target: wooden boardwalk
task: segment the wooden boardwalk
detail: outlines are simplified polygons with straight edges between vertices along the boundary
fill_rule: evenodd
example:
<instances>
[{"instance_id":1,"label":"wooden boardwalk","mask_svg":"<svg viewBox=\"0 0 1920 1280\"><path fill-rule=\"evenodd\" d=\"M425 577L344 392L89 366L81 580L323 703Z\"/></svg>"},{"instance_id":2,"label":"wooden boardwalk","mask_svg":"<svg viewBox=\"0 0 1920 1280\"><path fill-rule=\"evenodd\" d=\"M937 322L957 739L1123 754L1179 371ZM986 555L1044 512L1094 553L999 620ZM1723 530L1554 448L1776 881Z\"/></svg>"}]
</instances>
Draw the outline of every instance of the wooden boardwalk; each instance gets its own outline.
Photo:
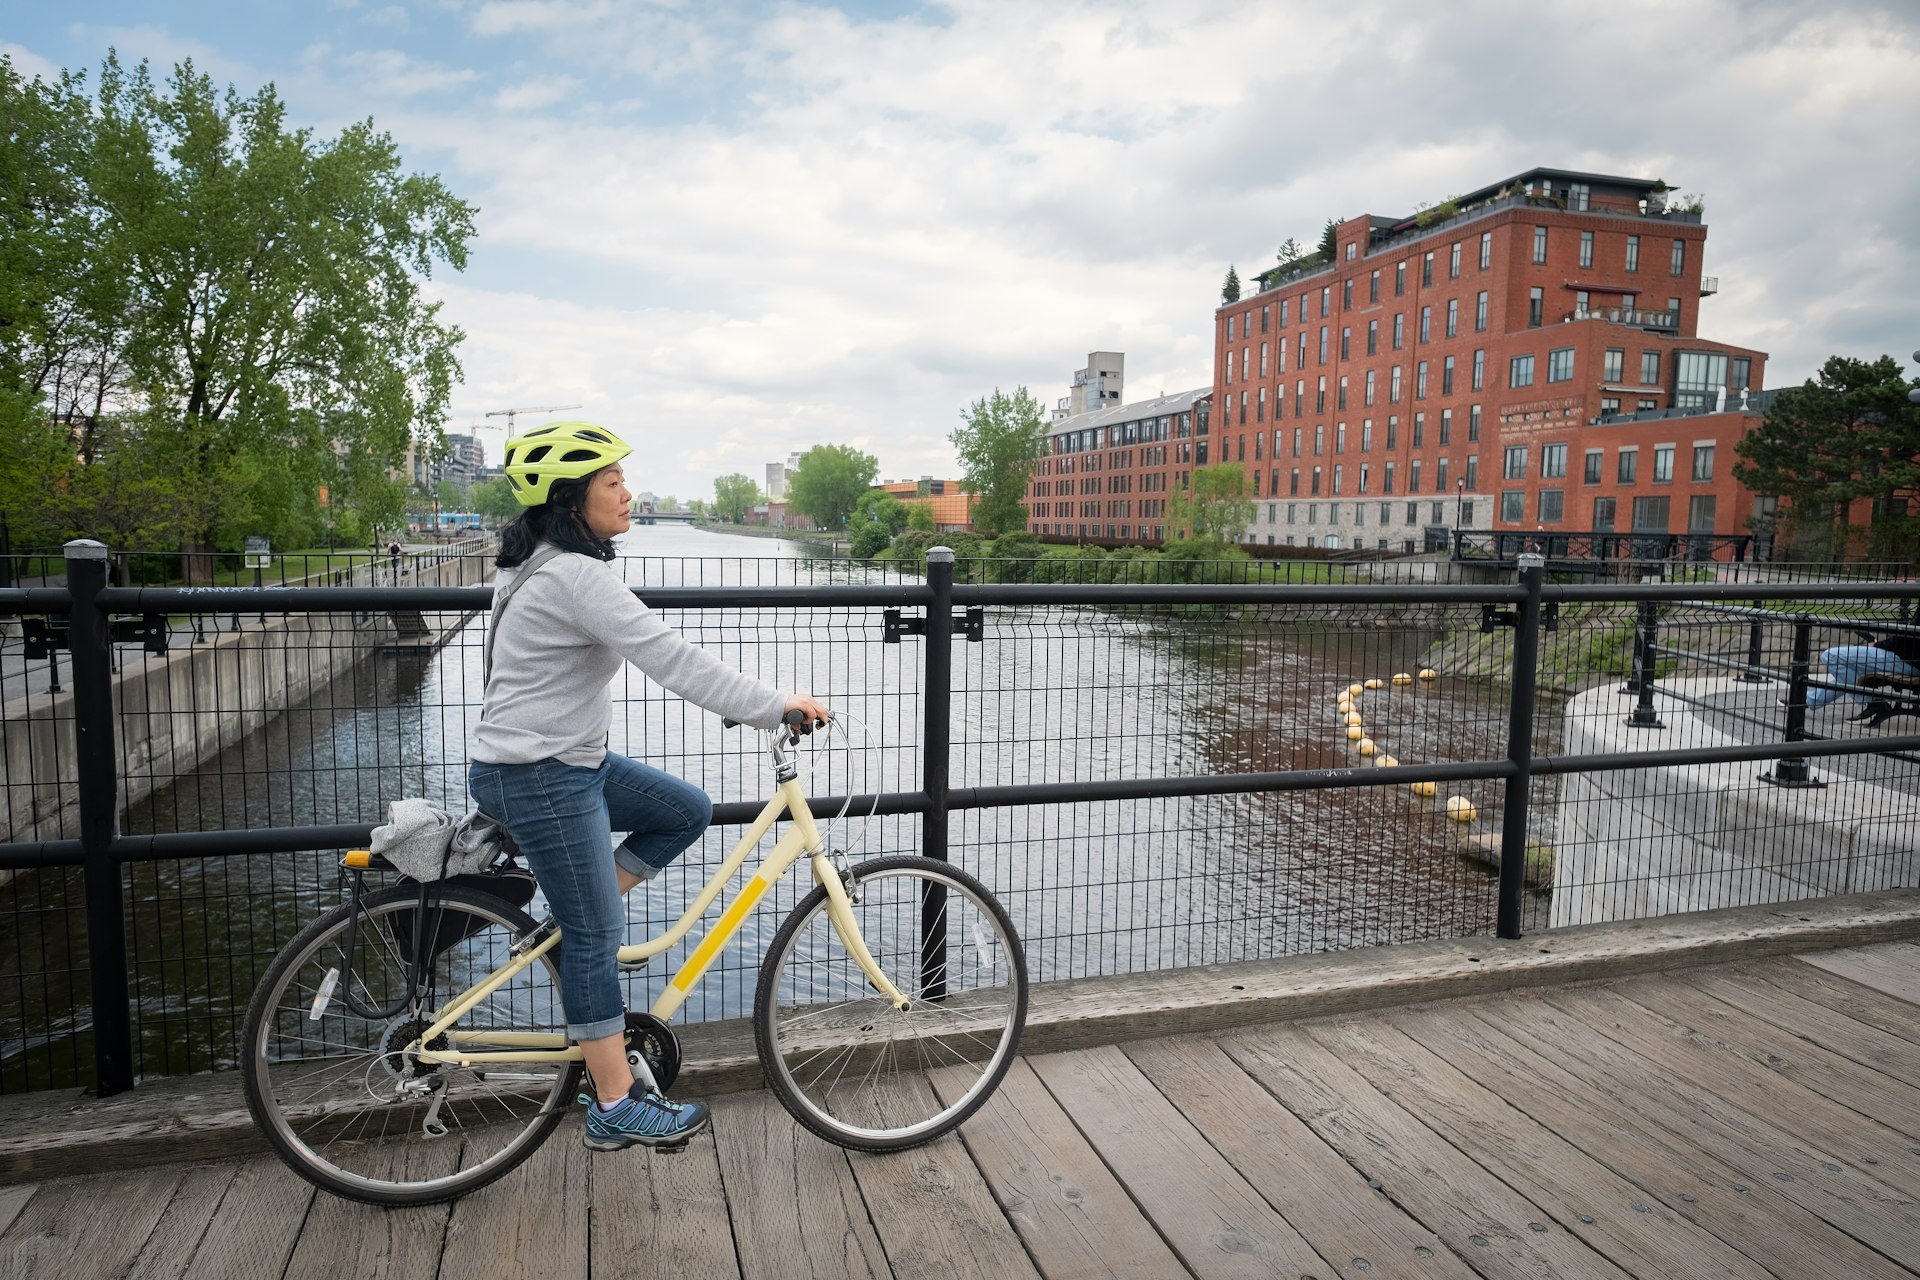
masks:
<instances>
[{"instance_id":1,"label":"wooden boardwalk","mask_svg":"<svg viewBox=\"0 0 1920 1280\"><path fill-rule=\"evenodd\" d=\"M568 1129L505 1181L450 1206L383 1212L317 1194L270 1158L0 1187L0 1275L44 1280L69 1277L596 1277L1182 1277L1502 1277L1811 1277L1865 1280L1920 1275L1920 945L1863 948L1022 1059L993 1103L957 1137L893 1157L849 1156L798 1131L765 1093L716 1098L714 1133L681 1156L589 1155Z\"/></svg>"}]
</instances>

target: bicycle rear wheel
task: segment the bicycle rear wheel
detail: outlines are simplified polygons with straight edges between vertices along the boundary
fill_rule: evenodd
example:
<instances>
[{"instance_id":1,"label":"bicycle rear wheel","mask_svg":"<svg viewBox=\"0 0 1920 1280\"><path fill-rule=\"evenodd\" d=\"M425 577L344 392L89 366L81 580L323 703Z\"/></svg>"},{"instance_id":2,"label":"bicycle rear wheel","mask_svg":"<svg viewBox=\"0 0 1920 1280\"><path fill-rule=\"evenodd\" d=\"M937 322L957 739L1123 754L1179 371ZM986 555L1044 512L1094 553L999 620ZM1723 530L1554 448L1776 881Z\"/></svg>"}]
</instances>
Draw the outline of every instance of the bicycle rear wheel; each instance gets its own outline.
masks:
<instances>
[{"instance_id":1,"label":"bicycle rear wheel","mask_svg":"<svg viewBox=\"0 0 1920 1280\"><path fill-rule=\"evenodd\" d=\"M526 913L474 887L443 886L430 891L425 921L438 951L417 992L391 1017L369 1019L349 1006L346 951L351 904L333 910L303 930L271 963L249 1006L244 1033L243 1078L248 1107L267 1140L296 1172L323 1189L346 1198L392 1206L432 1203L467 1193L504 1175L535 1151L559 1122L578 1089L583 1067L577 1062L503 1064L489 1070L422 1062L417 1053L419 1036L455 998L509 959L512 944L536 928ZM421 925L418 887L400 886L366 894L356 921L351 991L364 1012L386 1009L405 994L414 933ZM462 1048L480 1050L509 1047L487 1038L491 1032L549 1033L565 1044L565 1022L552 951L463 1015L451 1030Z\"/></svg>"},{"instance_id":2,"label":"bicycle rear wheel","mask_svg":"<svg viewBox=\"0 0 1920 1280\"><path fill-rule=\"evenodd\" d=\"M852 868L847 885L860 935L881 970L912 1003L899 1011L872 987L830 921L825 887L817 886L787 915L763 961L753 1012L756 1042L769 1087L802 1127L840 1146L867 1151L901 1150L929 1142L961 1124L984 1104L1011 1065L1027 1013L1028 985L1023 949L1008 912L976 878L943 862L911 855L872 859Z\"/></svg>"}]
</instances>

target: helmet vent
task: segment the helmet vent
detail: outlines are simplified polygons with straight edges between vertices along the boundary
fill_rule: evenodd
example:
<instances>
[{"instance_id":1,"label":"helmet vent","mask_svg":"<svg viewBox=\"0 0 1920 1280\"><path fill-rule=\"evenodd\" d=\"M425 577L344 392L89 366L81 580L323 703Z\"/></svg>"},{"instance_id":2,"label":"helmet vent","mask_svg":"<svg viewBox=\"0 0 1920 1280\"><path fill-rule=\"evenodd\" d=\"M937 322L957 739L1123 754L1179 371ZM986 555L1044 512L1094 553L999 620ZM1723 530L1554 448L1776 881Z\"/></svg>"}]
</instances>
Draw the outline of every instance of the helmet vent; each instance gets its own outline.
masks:
<instances>
[{"instance_id":1,"label":"helmet vent","mask_svg":"<svg viewBox=\"0 0 1920 1280\"><path fill-rule=\"evenodd\" d=\"M542 444L528 451L521 461L521 465L530 465L541 461L551 450L553 446Z\"/></svg>"},{"instance_id":2,"label":"helmet vent","mask_svg":"<svg viewBox=\"0 0 1920 1280\"><path fill-rule=\"evenodd\" d=\"M581 449L567 451L560 460L564 462L580 462L597 460L601 455L597 451Z\"/></svg>"}]
</instances>

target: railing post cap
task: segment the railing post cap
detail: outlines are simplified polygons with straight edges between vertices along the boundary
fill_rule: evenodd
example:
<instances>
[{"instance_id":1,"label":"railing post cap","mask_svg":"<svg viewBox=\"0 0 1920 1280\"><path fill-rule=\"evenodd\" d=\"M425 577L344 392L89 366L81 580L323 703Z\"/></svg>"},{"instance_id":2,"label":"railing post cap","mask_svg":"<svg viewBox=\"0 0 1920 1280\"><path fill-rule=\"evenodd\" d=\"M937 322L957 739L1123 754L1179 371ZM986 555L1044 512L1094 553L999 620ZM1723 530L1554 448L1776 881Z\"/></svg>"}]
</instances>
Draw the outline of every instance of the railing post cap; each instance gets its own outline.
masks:
<instances>
[{"instance_id":1,"label":"railing post cap","mask_svg":"<svg viewBox=\"0 0 1920 1280\"><path fill-rule=\"evenodd\" d=\"M955 557L952 549L944 546L936 546L928 549L927 554L928 563L938 563L949 564L953 562Z\"/></svg>"},{"instance_id":2,"label":"railing post cap","mask_svg":"<svg viewBox=\"0 0 1920 1280\"><path fill-rule=\"evenodd\" d=\"M91 539L75 539L64 544L65 559L86 561L90 560L105 561L108 557L108 547L102 542Z\"/></svg>"},{"instance_id":3,"label":"railing post cap","mask_svg":"<svg viewBox=\"0 0 1920 1280\"><path fill-rule=\"evenodd\" d=\"M1517 557L1517 565L1520 572L1537 569L1545 569L1545 556L1538 553L1520 553Z\"/></svg>"}]
</instances>

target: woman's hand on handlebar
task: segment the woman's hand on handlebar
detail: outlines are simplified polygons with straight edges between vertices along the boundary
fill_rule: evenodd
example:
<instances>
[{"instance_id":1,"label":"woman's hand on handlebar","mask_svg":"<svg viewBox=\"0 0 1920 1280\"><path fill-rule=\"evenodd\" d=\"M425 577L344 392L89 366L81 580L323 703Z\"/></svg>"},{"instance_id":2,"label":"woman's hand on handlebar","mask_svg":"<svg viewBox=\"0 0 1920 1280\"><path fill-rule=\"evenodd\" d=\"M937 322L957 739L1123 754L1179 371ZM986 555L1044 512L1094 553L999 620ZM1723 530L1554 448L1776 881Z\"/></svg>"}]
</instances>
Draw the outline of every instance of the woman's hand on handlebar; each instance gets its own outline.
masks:
<instances>
[{"instance_id":1,"label":"woman's hand on handlebar","mask_svg":"<svg viewBox=\"0 0 1920 1280\"><path fill-rule=\"evenodd\" d=\"M824 703L810 695L797 693L790 696L786 704L789 723L792 723L792 713L801 712L804 718L799 722L807 727L801 731L808 731L815 727L824 727L831 718L829 710Z\"/></svg>"}]
</instances>

